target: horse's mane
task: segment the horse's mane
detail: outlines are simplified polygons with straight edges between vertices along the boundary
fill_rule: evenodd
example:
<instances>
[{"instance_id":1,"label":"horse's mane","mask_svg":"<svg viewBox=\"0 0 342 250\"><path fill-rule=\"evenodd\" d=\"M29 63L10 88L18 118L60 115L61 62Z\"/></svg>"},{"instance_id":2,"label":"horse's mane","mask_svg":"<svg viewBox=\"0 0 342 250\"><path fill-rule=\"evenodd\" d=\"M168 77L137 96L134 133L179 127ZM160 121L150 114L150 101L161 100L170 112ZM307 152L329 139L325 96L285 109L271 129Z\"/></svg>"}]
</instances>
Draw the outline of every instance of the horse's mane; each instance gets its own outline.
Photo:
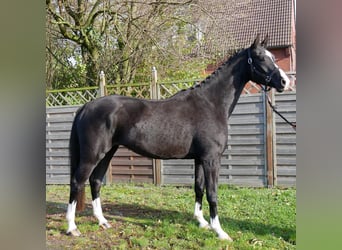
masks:
<instances>
[{"instance_id":1,"label":"horse's mane","mask_svg":"<svg viewBox=\"0 0 342 250\"><path fill-rule=\"evenodd\" d=\"M224 68L230 65L233 60L243 51L245 50L243 49L239 49L241 50L236 50L231 52L231 56L229 56L229 58L217 67L214 72L213 72L209 75L202 81L197 85L199 85L208 83L211 79L215 76Z\"/></svg>"},{"instance_id":2,"label":"horse's mane","mask_svg":"<svg viewBox=\"0 0 342 250\"><path fill-rule=\"evenodd\" d=\"M209 75L203 80L186 89L182 89L182 90L174 94L172 97L185 92L191 90L195 89L200 88L205 85L210 83L210 81L212 81L214 77L216 77L220 71L230 65L241 52L245 50L243 49L239 49L241 50L235 50L230 52L231 55L222 63Z\"/></svg>"}]
</instances>

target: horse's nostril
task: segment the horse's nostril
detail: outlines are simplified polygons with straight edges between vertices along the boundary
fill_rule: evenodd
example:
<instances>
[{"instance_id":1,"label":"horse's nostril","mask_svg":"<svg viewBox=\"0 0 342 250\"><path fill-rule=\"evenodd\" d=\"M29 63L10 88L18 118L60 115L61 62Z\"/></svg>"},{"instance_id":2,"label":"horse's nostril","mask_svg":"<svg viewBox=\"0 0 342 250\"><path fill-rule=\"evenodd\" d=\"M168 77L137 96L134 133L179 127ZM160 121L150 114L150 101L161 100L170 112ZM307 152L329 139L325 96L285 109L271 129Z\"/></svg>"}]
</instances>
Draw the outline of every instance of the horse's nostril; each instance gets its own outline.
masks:
<instances>
[{"instance_id":1,"label":"horse's nostril","mask_svg":"<svg viewBox=\"0 0 342 250\"><path fill-rule=\"evenodd\" d=\"M284 87L286 84L286 80L282 79L281 81L281 85Z\"/></svg>"}]
</instances>

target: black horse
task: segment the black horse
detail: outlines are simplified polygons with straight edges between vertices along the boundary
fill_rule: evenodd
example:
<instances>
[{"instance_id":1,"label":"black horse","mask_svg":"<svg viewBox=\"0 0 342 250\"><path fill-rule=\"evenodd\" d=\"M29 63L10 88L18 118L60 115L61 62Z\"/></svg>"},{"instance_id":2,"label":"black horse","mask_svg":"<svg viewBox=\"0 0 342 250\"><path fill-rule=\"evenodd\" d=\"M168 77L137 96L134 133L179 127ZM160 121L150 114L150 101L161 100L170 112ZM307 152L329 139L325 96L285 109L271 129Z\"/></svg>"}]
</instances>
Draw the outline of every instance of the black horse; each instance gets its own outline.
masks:
<instances>
[{"instance_id":1,"label":"black horse","mask_svg":"<svg viewBox=\"0 0 342 250\"><path fill-rule=\"evenodd\" d=\"M266 48L267 38L260 43L259 34L253 44L248 48L237 53L199 84L186 90L182 90L170 98L158 101L154 100L146 100L114 95L103 97L86 104L78 110L73 123L70 140L71 168L70 195L67 213L68 227L67 233L76 236L81 235L75 224L75 211L84 209L84 190L85 182L89 179L91 188L93 211L103 228L110 228L109 224L103 215L99 196L101 183L111 159L119 146L122 145L142 155L154 158L168 159L173 158L190 158L195 160L195 208L194 215L201 227L210 228L215 231L220 239L232 240L221 228L217 211L217 190L221 155L226 147L228 130L227 119L231 114L246 83L250 80L268 87L273 87L280 93L288 86L289 80L285 73L275 64L274 57ZM204 219L202 211L202 198L204 194L206 188L206 195L210 209L210 224Z\"/></svg>"}]
</instances>

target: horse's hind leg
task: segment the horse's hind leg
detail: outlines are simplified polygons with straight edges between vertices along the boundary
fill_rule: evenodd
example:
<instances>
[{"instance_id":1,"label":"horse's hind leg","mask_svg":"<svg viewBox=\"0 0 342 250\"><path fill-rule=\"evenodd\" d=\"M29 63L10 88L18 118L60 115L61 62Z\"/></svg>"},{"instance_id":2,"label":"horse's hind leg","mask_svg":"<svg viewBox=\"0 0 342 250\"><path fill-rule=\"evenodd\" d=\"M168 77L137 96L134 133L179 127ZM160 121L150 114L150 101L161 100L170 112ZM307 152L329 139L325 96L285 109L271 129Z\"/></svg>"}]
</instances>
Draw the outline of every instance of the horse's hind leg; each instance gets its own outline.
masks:
<instances>
[{"instance_id":1,"label":"horse's hind leg","mask_svg":"<svg viewBox=\"0 0 342 250\"><path fill-rule=\"evenodd\" d=\"M202 201L204 193L205 183L205 181L203 169L203 165L199 160L195 160L195 192L196 198L195 203L194 216L197 220L199 222L199 226L202 228L207 228L210 224L205 220L203 216L202 205Z\"/></svg>"},{"instance_id":2,"label":"horse's hind leg","mask_svg":"<svg viewBox=\"0 0 342 250\"><path fill-rule=\"evenodd\" d=\"M110 161L118 147L114 146L110 151L106 153L105 157L100 161L92 173L89 179L90 184L91 188L92 200L93 212L94 216L98 219L99 223L100 226L105 229L112 227L104 217L102 211L100 200L100 191L102 183L103 178L108 168Z\"/></svg>"},{"instance_id":3,"label":"horse's hind leg","mask_svg":"<svg viewBox=\"0 0 342 250\"><path fill-rule=\"evenodd\" d=\"M84 208L85 196L85 183L94 168L94 164L89 162L80 162L77 169L72 174L70 184L70 195L69 202L67 210L66 218L68 222L68 226L67 233L74 236L80 236L81 234L77 228L75 221L75 217L76 209L81 212Z\"/></svg>"}]
</instances>

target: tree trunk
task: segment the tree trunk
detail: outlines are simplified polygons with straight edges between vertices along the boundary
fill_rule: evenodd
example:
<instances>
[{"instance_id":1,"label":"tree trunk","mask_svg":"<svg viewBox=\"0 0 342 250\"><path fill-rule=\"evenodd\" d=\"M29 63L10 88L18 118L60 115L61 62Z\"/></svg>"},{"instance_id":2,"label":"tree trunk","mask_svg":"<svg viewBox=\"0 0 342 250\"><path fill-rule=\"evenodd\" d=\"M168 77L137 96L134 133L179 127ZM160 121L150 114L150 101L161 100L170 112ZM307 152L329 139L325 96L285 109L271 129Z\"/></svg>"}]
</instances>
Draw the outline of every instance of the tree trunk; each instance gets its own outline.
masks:
<instances>
[{"instance_id":1,"label":"tree trunk","mask_svg":"<svg viewBox=\"0 0 342 250\"><path fill-rule=\"evenodd\" d=\"M94 47L90 51L86 48L82 46L82 58L86 65L86 85L89 86L97 86L99 71L99 54L98 49Z\"/></svg>"}]
</instances>

